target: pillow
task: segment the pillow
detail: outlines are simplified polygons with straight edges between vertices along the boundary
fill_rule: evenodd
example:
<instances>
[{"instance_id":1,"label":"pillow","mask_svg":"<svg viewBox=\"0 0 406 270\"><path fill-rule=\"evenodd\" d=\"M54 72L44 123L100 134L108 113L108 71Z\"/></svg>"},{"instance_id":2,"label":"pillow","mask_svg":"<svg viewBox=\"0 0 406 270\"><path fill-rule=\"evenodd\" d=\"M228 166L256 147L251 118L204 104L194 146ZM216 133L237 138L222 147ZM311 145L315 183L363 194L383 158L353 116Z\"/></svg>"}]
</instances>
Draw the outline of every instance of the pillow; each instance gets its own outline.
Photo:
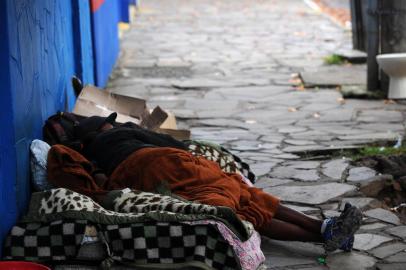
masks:
<instances>
[{"instance_id":1,"label":"pillow","mask_svg":"<svg viewBox=\"0 0 406 270\"><path fill-rule=\"evenodd\" d=\"M48 182L47 177L47 157L50 147L47 143L41 140L36 140L32 141L30 148L31 155L30 160L31 167L32 183L35 191L43 191L48 190L54 187Z\"/></svg>"}]
</instances>

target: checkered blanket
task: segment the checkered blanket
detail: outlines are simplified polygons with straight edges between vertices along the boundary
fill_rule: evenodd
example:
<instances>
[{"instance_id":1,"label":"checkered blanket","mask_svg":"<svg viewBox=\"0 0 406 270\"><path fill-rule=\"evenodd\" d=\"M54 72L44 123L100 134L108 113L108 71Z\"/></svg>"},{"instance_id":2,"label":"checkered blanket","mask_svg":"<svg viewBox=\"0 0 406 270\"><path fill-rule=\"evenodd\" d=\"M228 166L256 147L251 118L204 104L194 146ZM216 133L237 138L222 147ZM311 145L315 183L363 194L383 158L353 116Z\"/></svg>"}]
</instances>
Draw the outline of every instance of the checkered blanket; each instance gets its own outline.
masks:
<instances>
[{"instance_id":1,"label":"checkered blanket","mask_svg":"<svg viewBox=\"0 0 406 270\"><path fill-rule=\"evenodd\" d=\"M188 266L197 266L209 269L242 269L239 260L230 244L222 236L217 227L213 225L191 224L186 222L207 219L221 221L234 230L241 239L248 239L251 233L249 228L237 218L233 220L232 214L223 208L196 204L192 207L189 202L170 197L165 199L166 203L165 209L176 212L169 212L161 210L153 211L149 208L136 207L137 202L145 202L145 197L135 199L140 192L116 192L109 196L109 204L116 211L106 210L86 196L64 189L55 189L50 191L33 194L28 213L11 231L7 238L4 253L4 258L9 260L54 261L64 261L74 258L83 239L86 225L90 224L97 227L102 239L105 239L109 251L109 255L113 260L137 266L155 267L162 264ZM152 203L157 201L157 193L151 197ZM132 208L135 213L129 213Z\"/></svg>"},{"instance_id":2,"label":"checkered blanket","mask_svg":"<svg viewBox=\"0 0 406 270\"><path fill-rule=\"evenodd\" d=\"M137 223L112 225L100 224L96 225L102 235L101 239L104 239L108 249L109 256L112 260L106 259L104 263L111 261L118 262L132 266L145 266L153 268L161 265L198 266L208 269L240 269L239 262L231 247L221 236L214 226L191 225L174 222L147 222ZM41 262L62 262L75 260L81 244L88 221L84 220L59 220L44 224L38 223L20 223L14 226L6 239L4 251L4 260L21 260Z\"/></svg>"},{"instance_id":3,"label":"checkered blanket","mask_svg":"<svg viewBox=\"0 0 406 270\"><path fill-rule=\"evenodd\" d=\"M4 249L4 259L9 260L46 261L64 261L75 257L80 247L84 234L87 223L87 220L57 220L46 224L38 223L18 223L12 228L6 239Z\"/></svg>"},{"instance_id":4,"label":"checkered blanket","mask_svg":"<svg viewBox=\"0 0 406 270\"><path fill-rule=\"evenodd\" d=\"M148 222L143 224L137 223L133 224L109 225L104 226L107 241L111 244L111 249L114 260L137 265L148 265L152 267L159 265L166 264L194 265L212 269L240 269L240 265L231 247L221 236L214 226L190 225L172 222L168 223L164 222Z\"/></svg>"}]
</instances>

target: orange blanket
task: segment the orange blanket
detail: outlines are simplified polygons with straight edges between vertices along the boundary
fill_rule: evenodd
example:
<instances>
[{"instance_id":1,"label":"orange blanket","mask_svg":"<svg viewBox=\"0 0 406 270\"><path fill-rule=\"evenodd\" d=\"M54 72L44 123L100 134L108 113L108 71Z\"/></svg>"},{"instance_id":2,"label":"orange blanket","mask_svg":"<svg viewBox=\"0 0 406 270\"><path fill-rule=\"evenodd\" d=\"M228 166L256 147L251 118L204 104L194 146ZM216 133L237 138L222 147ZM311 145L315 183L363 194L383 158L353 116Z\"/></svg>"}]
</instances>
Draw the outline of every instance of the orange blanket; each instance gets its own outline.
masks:
<instances>
[{"instance_id":1,"label":"orange blanket","mask_svg":"<svg viewBox=\"0 0 406 270\"><path fill-rule=\"evenodd\" d=\"M252 222L254 227L260 231L264 226L268 226L270 221L275 213L279 204L279 199L270 195L255 187L250 187L242 181L240 174L227 174L222 171L216 162L209 161L202 157L196 157L186 151L173 148L161 148L144 148L137 151L130 156L115 169L111 176L106 186L107 189L117 189L127 187L139 190L148 191L153 191L163 183L167 184L171 192L188 200L211 205L224 206L230 207L243 219Z\"/></svg>"},{"instance_id":2,"label":"orange blanket","mask_svg":"<svg viewBox=\"0 0 406 270\"><path fill-rule=\"evenodd\" d=\"M109 191L103 189L97 185L92 176L95 169L91 162L90 162L79 153L68 147L61 145L53 145L48 153L47 170L47 174L48 180L53 186L58 187L66 188L85 195L89 196L97 201L103 199L103 195Z\"/></svg>"},{"instance_id":3,"label":"orange blanket","mask_svg":"<svg viewBox=\"0 0 406 270\"><path fill-rule=\"evenodd\" d=\"M89 196L98 201L110 190L129 188L145 191L154 192L159 187L166 185L171 192L188 200L216 206L227 206L234 210L240 218L251 222L259 232L267 226L277 210L279 199L268 194L257 188L248 186L238 174L225 174L217 164L202 157L196 157L186 151L178 149L161 147L140 149L132 154L115 169L107 182L101 187L97 186L91 175L94 169L91 163L78 153L70 148L60 145L51 147L48 157L48 177L50 182L57 187L63 187Z\"/></svg>"}]
</instances>

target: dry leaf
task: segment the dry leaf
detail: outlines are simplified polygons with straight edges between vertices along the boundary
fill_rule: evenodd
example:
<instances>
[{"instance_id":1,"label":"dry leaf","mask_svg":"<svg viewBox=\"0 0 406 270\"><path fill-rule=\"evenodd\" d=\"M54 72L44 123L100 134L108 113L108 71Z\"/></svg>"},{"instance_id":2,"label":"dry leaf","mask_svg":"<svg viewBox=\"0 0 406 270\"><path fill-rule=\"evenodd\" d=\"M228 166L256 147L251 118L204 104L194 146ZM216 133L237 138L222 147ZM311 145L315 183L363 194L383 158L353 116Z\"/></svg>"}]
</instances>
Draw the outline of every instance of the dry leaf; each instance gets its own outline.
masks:
<instances>
[{"instance_id":1,"label":"dry leaf","mask_svg":"<svg viewBox=\"0 0 406 270\"><path fill-rule=\"evenodd\" d=\"M345 104L346 101L345 100L343 97L339 97L341 98L337 98L337 102L341 104Z\"/></svg>"},{"instance_id":2,"label":"dry leaf","mask_svg":"<svg viewBox=\"0 0 406 270\"><path fill-rule=\"evenodd\" d=\"M288 110L290 112L295 112L298 110L294 107L289 107Z\"/></svg>"},{"instance_id":3,"label":"dry leaf","mask_svg":"<svg viewBox=\"0 0 406 270\"><path fill-rule=\"evenodd\" d=\"M295 87L295 90L300 91L304 91L305 89L304 85L299 85Z\"/></svg>"}]
</instances>

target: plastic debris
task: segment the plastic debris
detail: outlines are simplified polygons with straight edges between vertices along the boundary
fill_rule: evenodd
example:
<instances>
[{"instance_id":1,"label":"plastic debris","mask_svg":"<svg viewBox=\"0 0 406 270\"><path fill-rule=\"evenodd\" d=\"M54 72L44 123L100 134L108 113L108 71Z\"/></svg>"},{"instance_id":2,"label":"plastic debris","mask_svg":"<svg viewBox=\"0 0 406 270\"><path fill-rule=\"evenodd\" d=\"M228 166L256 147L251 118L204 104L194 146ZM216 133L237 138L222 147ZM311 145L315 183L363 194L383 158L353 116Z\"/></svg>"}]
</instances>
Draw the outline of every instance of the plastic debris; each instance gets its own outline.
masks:
<instances>
[{"instance_id":1,"label":"plastic debris","mask_svg":"<svg viewBox=\"0 0 406 270\"><path fill-rule=\"evenodd\" d=\"M318 260L318 263L322 265L326 265L326 258L324 257L318 257L317 262Z\"/></svg>"},{"instance_id":2,"label":"plastic debris","mask_svg":"<svg viewBox=\"0 0 406 270\"><path fill-rule=\"evenodd\" d=\"M393 147L393 148L398 149L402 146L402 144L403 136L399 136L396 143Z\"/></svg>"}]
</instances>

